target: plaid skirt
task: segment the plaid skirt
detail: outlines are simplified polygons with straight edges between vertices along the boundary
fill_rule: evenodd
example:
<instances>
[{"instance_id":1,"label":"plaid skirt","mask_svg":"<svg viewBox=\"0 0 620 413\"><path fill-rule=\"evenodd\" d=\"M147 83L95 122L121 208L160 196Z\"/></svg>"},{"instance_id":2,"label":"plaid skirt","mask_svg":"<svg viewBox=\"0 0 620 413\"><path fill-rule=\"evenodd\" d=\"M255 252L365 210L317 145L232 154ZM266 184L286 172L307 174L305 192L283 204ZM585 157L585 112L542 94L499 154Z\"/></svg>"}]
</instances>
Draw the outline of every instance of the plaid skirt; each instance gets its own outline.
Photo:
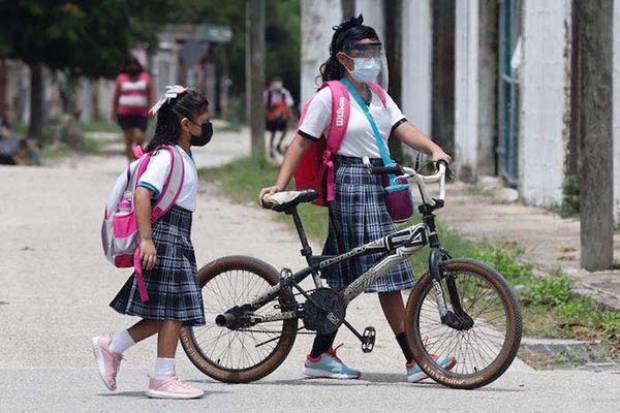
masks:
<instances>
[{"instance_id":1,"label":"plaid skirt","mask_svg":"<svg viewBox=\"0 0 620 413\"><path fill-rule=\"evenodd\" d=\"M197 270L194 252L190 239L192 216L191 212L175 205L166 215L153 224L153 239L157 252L157 264L152 270L142 272L149 297L148 302L142 302L139 296L135 274L130 277L117 295L110 304L113 309L122 314L137 316L146 319L182 321L183 325L188 326L205 325L205 320L202 294L197 282Z\"/></svg>"},{"instance_id":2,"label":"plaid skirt","mask_svg":"<svg viewBox=\"0 0 620 413\"><path fill-rule=\"evenodd\" d=\"M386 208L381 175L371 175L361 159L337 156L335 160L335 200L329 204L329 232L323 251L323 255L340 255L367 243L383 237L395 231L395 226ZM322 272L322 276L332 288L339 289L344 288L378 262L383 254L379 253L354 258L328 268ZM404 261L392 269L383 277L367 288L364 292L385 292L396 291L413 287L415 282L410 261ZM372 159L373 164L383 165L381 160Z\"/></svg>"}]
</instances>

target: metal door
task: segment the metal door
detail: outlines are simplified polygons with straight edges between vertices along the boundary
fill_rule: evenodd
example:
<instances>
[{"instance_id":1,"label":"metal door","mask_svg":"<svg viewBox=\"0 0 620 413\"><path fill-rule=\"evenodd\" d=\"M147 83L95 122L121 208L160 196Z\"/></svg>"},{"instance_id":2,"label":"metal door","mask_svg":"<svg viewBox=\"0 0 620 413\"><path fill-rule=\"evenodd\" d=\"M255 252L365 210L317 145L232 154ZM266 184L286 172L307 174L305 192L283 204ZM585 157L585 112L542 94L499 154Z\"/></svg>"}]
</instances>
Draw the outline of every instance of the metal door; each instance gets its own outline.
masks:
<instances>
[{"instance_id":1,"label":"metal door","mask_svg":"<svg viewBox=\"0 0 620 413\"><path fill-rule=\"evenodd\" d=\"M518 70L522 59L521 44L521 30L522 0L498 0L499 5L498 80L498 106L497 110L498 122L498 148L497 146L499 172L511 185L516 186L518 181L518 148L519 126L519 81Z\"/></svg>"}]
</instances>

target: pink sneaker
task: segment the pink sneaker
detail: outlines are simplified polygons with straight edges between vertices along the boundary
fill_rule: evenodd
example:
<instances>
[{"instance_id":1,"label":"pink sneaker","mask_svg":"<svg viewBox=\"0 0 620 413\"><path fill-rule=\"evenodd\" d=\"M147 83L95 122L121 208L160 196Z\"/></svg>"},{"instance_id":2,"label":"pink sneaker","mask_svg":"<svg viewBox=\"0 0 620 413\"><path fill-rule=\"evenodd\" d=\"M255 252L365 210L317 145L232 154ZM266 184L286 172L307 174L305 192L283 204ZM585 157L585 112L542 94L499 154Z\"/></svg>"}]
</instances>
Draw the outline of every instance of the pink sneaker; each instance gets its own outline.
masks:
<instances>
[{"instance_id":1,"label":"pink sneaker","mask_svg":"<svg viewBox=\"0 0 620 413\"><path fill-rule=\"evenodd\" d=\"M172 399L190 399L199 398L204 395L204 391L180 380L175 375L167 379L161 380L150 378L149 388L146 392L146 395L151 398Z\"/></svg>"},{"instance_id":2,"label":"pink sneaker","mask_svg":"<svg viewBox=\"0 0 620 413\"><path fill-rule=\"evenodd\" d=\"M92 348L96 360L99 373L106 387L111 391L116 390L116 378L121 360L123 359L122 354L110 352L109 348L111 341L111 337L98 336L92 339Z\"/></svg>"}]
</instances>

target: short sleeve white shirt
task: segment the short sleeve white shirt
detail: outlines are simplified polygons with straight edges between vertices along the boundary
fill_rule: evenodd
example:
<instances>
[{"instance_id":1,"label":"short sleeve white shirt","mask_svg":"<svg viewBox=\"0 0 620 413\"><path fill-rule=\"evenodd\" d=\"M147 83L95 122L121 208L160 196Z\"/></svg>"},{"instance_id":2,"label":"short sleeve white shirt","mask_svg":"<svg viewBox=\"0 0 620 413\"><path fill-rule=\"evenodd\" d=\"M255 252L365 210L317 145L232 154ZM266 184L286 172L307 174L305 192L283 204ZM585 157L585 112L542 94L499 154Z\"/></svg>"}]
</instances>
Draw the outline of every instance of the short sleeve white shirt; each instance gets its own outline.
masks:
<instances>
[{"instance_id":1,"label":"short sleeve white shirt","mask_svg":"<svg viewBox=\"0 0 620 413\"><path fill-rule=\"evenodd\" d=\"M144 173L140 178L138 185L150 190L154 193L154 198L158 197L164 186L171 167L171 156L169 152L165 150L159 150L151 159ZM177 145L176 148L181 155L183 160L184 170L184 179L182 188L174 204L192 212L196 209L196 201L198 181L197 170L194 162L190 155Z\"/></svg>"},{"instance_id":2,"label":"short sleeve white shirt","mask_svg":"<svg viewBox=\"0 0 620 413\"><path fill-rule=\"evenodd\" d=\"M372 158L381 158L377 145L377 141L369 122L362 109L352 97L350 103L351 107L349 121L345 135L338 153L340 155L361 158L365 156ZM318 138L327 133L331 119L332 95L329 88L325 87L319 91L311 101L303 121L298 129L306 137ZM379 96L372 92L372 97L369 106L369 110L373 117L386 147L393 128L406 120L401 111L390 96L386 94L386 105L384 106Z\"/></svg>"}]
</instances>

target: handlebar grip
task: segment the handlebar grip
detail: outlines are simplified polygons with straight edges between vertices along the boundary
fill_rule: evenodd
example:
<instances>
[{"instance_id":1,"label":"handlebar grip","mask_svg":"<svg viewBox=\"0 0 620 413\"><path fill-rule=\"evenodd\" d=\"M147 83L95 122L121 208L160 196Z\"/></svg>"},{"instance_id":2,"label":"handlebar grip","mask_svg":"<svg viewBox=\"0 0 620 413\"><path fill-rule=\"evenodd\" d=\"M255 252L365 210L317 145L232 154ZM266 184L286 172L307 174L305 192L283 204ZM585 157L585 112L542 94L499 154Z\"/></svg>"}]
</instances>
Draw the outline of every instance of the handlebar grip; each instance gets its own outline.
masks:
<instances>
[{"instance_id":1,"label":"handlebar grip","mask_svg":"<svg viewBox=\"0 0 620 413\"><path fill-rule=\"evenodd\" d=\"M375 175L380 174L387 174L402 175L402 170L400 166L398 165L391 165L389 166L374 166L370 168L370 173Z\"/></svg>"}]
</instances>

